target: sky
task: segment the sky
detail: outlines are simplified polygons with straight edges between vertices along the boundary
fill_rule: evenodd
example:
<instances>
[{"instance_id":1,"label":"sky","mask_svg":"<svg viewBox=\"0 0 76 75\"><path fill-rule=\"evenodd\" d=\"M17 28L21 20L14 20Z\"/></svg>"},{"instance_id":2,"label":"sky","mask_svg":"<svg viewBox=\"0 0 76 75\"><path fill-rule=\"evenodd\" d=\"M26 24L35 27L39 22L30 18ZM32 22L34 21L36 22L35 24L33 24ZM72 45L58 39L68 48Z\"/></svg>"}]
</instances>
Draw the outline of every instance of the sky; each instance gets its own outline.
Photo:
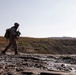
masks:
<instances>
[{"instance_id":1,"label":"sky","mask_svg":"<svg viewBox=\"0 0 76 75\"><path fill-rule=\"evenodd\" d=\"M21 36L26 37L35 37L39 38L43 37L41 38L48 37L64 37L62 36L69 37L76 37L76 0L0 0L0 36L4 36L5 32L6 29L12 27L16 21L17 22L20 24L19 29L21 33Z\"/></svg>"}]
</instances>

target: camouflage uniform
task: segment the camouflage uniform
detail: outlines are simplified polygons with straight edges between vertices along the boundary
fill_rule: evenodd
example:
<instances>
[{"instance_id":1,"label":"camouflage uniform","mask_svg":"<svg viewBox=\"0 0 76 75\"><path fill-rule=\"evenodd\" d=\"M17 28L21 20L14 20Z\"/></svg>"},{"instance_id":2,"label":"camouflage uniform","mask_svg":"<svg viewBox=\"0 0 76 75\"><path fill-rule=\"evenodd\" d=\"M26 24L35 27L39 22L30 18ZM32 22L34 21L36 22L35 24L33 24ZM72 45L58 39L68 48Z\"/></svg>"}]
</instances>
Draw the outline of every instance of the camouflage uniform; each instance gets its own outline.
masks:
<instances>
[{"instance_id":1,"label":"camouflage uniform","mask_svg":"<svg viewBox=\"0 0 76 75\"><path fill-rule=\"evenodd\" d=\"M18 22L17 24L16 22L13 27L11 27L9 40L9 44L8 45L5 49L5 50L2 51L2 54L6 54L4 53L12 46L14 48L15 54L18 54L17 47L17 42L16 44L17 36L17 29L19 26Z\"/></svg>"}]
</instances>

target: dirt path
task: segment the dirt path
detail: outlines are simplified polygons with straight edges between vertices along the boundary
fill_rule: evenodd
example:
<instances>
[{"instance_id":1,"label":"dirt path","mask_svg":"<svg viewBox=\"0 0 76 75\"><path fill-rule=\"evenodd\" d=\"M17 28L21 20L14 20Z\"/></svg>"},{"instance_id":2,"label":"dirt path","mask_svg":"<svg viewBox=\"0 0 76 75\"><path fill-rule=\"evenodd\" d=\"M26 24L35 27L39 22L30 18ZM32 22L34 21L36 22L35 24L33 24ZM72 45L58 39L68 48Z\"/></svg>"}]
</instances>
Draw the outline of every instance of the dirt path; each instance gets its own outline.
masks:
<instances>
[{"instance_id":1,"label":"dirt path","mask_svg":"<svg viewBox=\"0 0 76 75\"><path fill-rule=\"evenodd\" d=\"M63 55L50 55L46 54L48 55L42 54L24 54L20 53L19 55L14 55L10 53L5 54L7 55L0 55L0 75L75 75L76 73L76 55L65 55L67 56Z\"/></svg>"}]
</instances>

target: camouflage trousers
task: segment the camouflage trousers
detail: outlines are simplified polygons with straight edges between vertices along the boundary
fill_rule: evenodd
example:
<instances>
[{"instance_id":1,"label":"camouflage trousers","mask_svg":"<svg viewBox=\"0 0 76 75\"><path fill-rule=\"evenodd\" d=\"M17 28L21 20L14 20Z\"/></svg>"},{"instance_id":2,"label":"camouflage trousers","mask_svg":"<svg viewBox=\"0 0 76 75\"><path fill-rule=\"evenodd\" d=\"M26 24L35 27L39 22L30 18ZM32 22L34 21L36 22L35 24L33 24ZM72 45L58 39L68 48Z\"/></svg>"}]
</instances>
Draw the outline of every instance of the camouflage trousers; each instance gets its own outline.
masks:
<instances>
[{"instance_id":1,"label":"camouflage trousers","mask_svg":"<svg viewBox=\"0 0 76 75\"><path fill-rule=\"evenodd\" d=\"M3 52L5 53L12 45L12 48L14 48L15 54L18 54L17 47L16 39L12 38L13 39L9 39L9 43Z\"/></svg>"}]
</instances>

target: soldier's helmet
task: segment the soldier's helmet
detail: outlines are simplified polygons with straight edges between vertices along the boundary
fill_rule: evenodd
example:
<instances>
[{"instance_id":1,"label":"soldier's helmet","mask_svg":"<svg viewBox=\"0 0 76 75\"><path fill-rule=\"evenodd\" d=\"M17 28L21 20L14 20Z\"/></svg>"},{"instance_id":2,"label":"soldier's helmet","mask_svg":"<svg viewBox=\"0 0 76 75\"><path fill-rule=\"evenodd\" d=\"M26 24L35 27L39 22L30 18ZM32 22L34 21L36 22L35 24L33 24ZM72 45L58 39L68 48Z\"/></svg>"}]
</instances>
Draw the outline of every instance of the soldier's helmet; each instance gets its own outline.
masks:
<instances>
[{"instance_id":1,"label":"soldier's helmet","mask_svg":"<svg viewBox=\"0 0 76 75\"><path fill-rule=\"evenodd\" d=\"M20 25L18 23L14 23L14 26L17 27Z\"/></svg>"}]
</instances>

